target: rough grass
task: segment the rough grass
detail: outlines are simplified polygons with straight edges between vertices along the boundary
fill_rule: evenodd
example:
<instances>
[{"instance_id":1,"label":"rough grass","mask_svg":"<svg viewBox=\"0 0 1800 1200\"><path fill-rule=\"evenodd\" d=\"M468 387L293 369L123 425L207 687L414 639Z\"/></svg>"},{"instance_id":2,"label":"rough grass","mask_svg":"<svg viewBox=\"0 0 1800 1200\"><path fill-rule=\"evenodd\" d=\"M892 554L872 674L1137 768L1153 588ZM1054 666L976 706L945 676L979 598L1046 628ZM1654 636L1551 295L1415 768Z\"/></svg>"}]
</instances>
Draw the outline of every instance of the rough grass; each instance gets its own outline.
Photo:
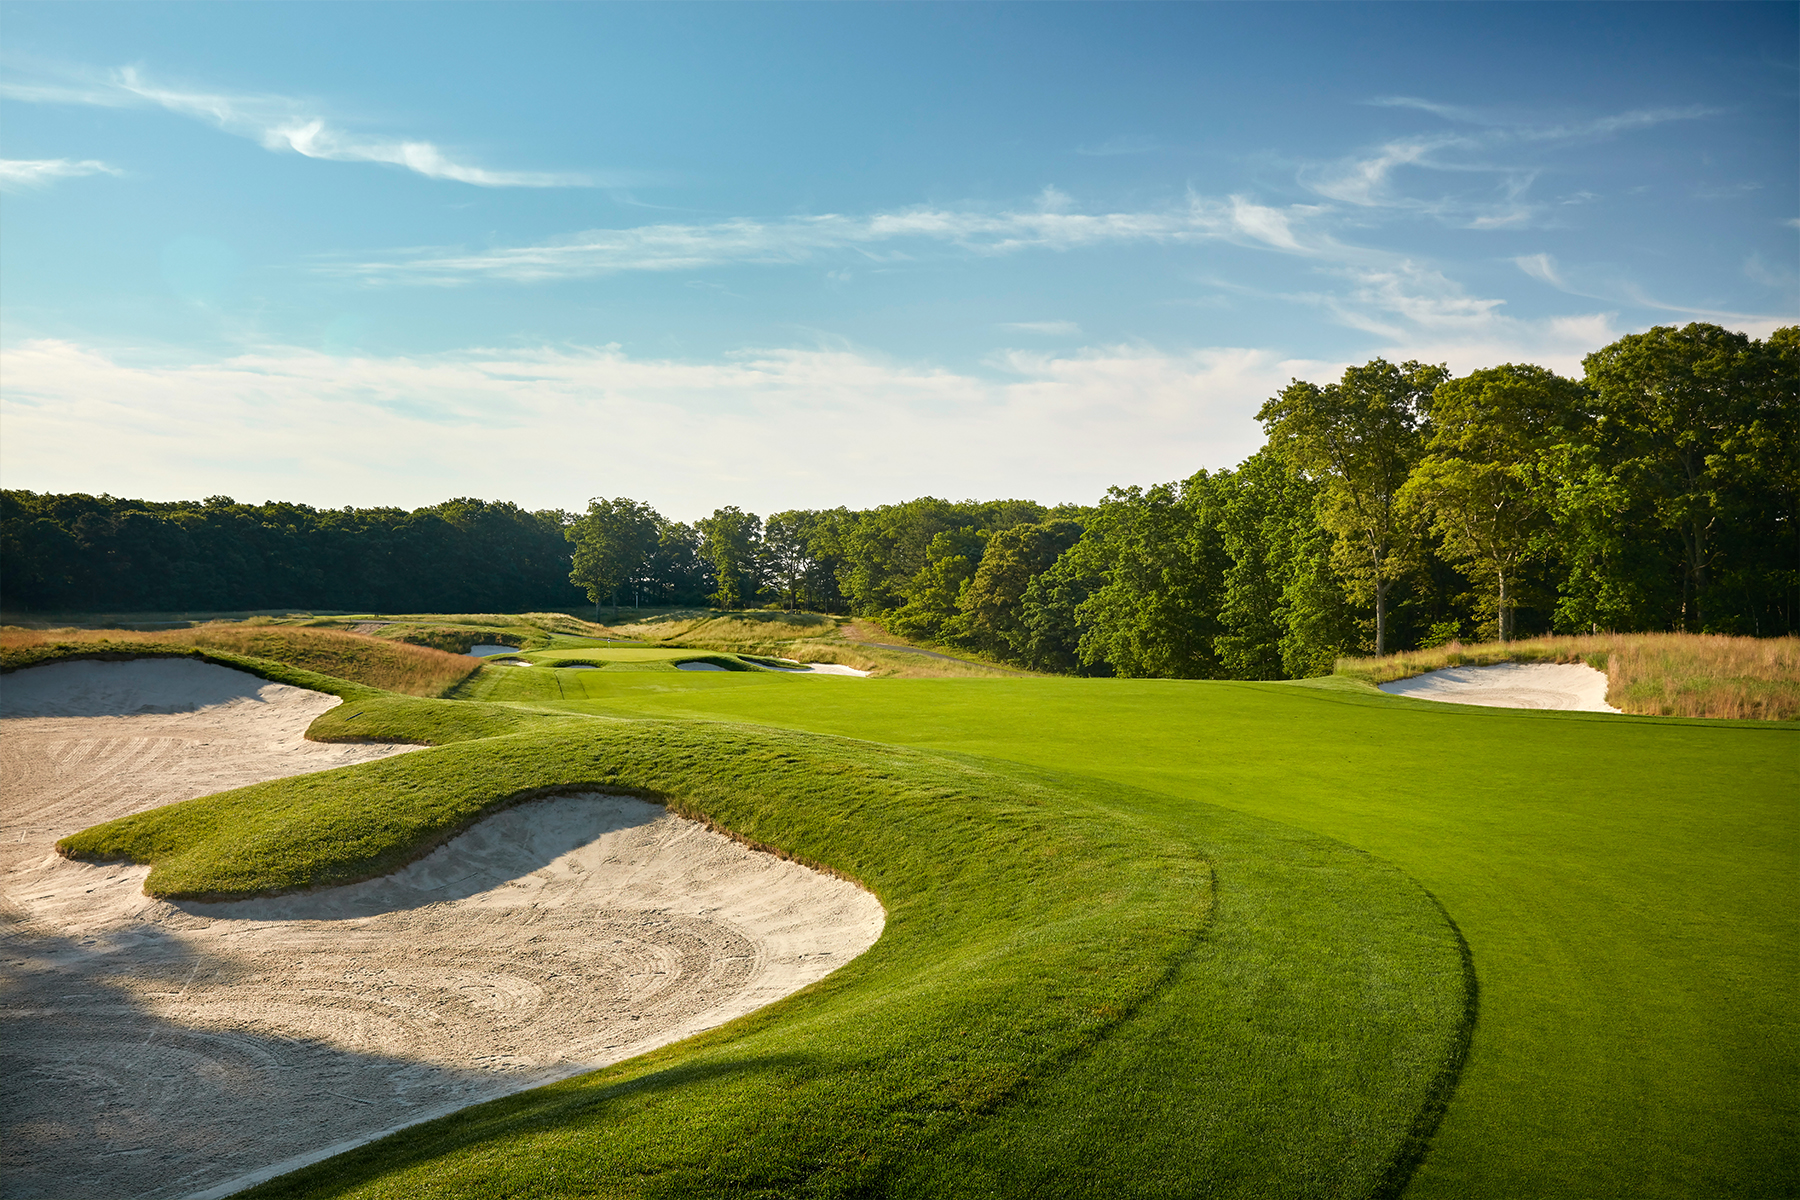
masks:
<instances>
[{"instance_id":1,"label":"rough grass","mask_svg":"<svg viewBox=\"0 0 1800 1200\"><path fill-rule=\"evenodd\" d=\"M752 841L858 879L882 900L889 921L875 948L815 986L720 1029L606 1070L438 1120L252 1190L253 1196L534 1196L1371 1195L1403 1176L1463 1054L1472 997L1458 936L1427 895L1401 873L1329 839L1201 805L1174 827L1152 797L1126 789L875 744L727 724L558 717L508 706L365 697L322 717L314 735L414 736L431 727L451 743L397 758L221 793L112 822L65 840L69 853L152 862L150 889L166 895L236 895L354 879L387 869L496 807L542 791L596 788L650 796Z\"/></svg>"},{"instance_id":2,"label":"rough grass","mask_svg":"<svg viewBox=\"0 0 1800 1200\"><path fill-rule=\"evenodd\" d=\"M1800 637L1763 639L1717 635L1646 633L1549 637L1465 646L1455 642L1435 649L1405 652L1376 659L1338 659L1336 674L1377 684L1452 666L1487 665L1504 662L1585 662L1608 674L1607 702L1629 714L1789 721L1800 718Z\"/></svg>"},{"instance_id":3,"label":"rough grass","mask_svg":"<svg viewBox=\"0 0 1800 1200\"><path fill-rule=\"evenodd\" d=\"M186 653L209 651L263 659L409 696L439 696L454 688L480 667L478 662L458 654L345 631L269 624L213 623L192 628L152 632L120 630L30 630L10 627L0 631L0 670L12 670L53 659L74 656L103 657L163 652Z\"/></svg>"}]
</instances>

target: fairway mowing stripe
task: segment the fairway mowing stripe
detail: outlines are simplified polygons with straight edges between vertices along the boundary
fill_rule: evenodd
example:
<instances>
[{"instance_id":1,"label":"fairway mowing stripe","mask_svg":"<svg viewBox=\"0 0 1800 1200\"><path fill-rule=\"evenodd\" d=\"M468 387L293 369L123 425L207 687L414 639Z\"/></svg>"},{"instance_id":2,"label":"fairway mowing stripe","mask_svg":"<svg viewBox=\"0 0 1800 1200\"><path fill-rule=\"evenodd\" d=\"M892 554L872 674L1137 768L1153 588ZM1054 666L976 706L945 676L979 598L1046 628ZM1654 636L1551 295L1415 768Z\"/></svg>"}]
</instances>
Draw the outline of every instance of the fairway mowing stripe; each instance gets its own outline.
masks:
<instances>
[{"instance_id":1,"label":"fairway mowing stripe","mask_svg":"<svg viewBox=\"0 0 1800 1200\"><path fill-rule=\"evenodd\" d=\"M1414 881L1437 909L1453 933L1461 957L1465 994L1464 1012L1452 1039L1449 1055L1429 1086L1427 1099L1418 1112L1411 1129L1370 1200L1399 1200L1429 1152L1432 1140L1451 1104L1470 1051L1479 1014L1479 984L1472 951L1458 924L1436 894ZM1413 876L1402 870L1409 880Z\"/></svg>"}]
</instances>

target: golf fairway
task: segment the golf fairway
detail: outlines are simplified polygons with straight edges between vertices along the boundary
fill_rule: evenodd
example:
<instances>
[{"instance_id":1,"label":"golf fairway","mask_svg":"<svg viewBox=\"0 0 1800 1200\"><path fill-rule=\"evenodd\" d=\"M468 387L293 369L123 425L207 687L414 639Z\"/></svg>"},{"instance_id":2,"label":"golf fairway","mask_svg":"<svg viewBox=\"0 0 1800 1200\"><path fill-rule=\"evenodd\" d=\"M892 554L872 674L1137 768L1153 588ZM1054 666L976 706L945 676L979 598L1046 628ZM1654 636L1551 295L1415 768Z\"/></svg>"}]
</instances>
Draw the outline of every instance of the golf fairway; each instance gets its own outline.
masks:
<instances>
[{"instance_id":1,"label":"golf fairway","mask_svg":"<svg viewBox=\"0 0 1800 1200\"><path fill-rule=\"evenodd\" d=\"M1469 943L1480 988L1473 1046L1447 1113L1406 1194L1413 1197L1778 1196L1800 1187L1795 975L1800 834L1800 730L1792 726L1479 709L1396 699L1331 686L1120 680L835 680L740 674L693 678L592 672L562 682L570 711L756 722L1004 760L1133 785L1162 799L1156 817L1179 828L1186 805L1202 801L1331 836L1396 864L1438 897Z\"/></svg>"}]
</instances>

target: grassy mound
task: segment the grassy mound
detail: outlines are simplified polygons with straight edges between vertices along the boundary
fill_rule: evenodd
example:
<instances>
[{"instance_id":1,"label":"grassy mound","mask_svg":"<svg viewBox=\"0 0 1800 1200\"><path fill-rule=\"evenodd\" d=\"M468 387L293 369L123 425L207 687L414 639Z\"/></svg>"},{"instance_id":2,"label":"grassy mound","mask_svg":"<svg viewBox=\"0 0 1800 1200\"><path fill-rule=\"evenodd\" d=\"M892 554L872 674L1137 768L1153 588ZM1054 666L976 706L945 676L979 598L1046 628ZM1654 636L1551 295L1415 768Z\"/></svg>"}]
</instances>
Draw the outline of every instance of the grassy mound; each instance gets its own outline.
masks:
<instances>
[{"instance_id":1,"label":"grassy mound","mask_svg":"<svg viewBox=\"0 0 1800 1200\"><path fill-rule=\"evenodd\" d=\"M111 658L175 654L235 657L234 665L249 666L241 660L252 658L404 695L439 696L450 690L478 669L479 664L459 654L332 629L245 623L215 623L184 629L150 632L69 629L41 631L10 628L0 631L0 670L14 670L44 662L73 657Z\"/></svg>"},{"instance_id":2,"label":"grassy mound","mask_svg":"<svg viewBox=\"0 0 1800 1200\"><path fill-rule=\"evenodd\" d=\"M1206 806L1172 821L1157 798L1133 789L833 737L711 723L592 719L505 706L358 695L315 725L315 737L434 737L448 744L397 758L225 792L98 826L64 843L73 854L152 862L150 889L164 895L237 895L366 877L394 866L494 807L543 791L596 788L651 796L754 842L857 878L884 902L889 924L875 948L811 989L705 1035L586 1077L463 1112L264 1185L253 1196L818 1194L1371 1195L1403 1177L1461 1060L1473 995L1459 936L1430 898L1401 873L1330 839Z\"/></svg>"}]
</instances>

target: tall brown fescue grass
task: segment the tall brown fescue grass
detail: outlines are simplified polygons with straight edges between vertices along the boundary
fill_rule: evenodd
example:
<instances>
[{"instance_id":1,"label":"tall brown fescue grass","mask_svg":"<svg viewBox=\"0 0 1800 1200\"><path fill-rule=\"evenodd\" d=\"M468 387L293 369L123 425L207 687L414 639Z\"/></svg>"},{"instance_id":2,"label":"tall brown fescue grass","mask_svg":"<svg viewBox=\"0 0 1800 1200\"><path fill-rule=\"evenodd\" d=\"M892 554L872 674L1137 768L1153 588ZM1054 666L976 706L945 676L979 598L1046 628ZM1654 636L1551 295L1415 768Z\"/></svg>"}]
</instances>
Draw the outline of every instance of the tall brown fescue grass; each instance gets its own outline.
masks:
<instances>
[{"instance_id":1,"label":"tall brown fescue grass","mask_svg":"<svg viewBox=\"0 0 1800 1200\"><path fill-rule=\"evenodd\" d=\"M220 622L179 630L144 632L121 630L32 630L10 627L0 630L0 666L24 666L49 656L51 650L69 647L84 651L129 653L138 648L160 646L217 650L273 660L327 675L407 695L440 696L479 668L480 663L465 656L365 635L329 629Z\"/></svg>"},{"instance_id":2,"label":"tall brown fescue grass","mask_svg":"<svg viewBox=\"0 0 1800 1200\"><path fill-rule=\"evenodd\" d=\"M1800 720L1800 638L1758 638L1666 633L1559 636L1467 646L1454 642L1442 647L1375 658L1338 659L1336 674L1378 684L1452 666L1486 665L1504 662L1582 662L1608 673L1607 702L1629 714L1775 720Z\"/></svg>"}]
</instances>

